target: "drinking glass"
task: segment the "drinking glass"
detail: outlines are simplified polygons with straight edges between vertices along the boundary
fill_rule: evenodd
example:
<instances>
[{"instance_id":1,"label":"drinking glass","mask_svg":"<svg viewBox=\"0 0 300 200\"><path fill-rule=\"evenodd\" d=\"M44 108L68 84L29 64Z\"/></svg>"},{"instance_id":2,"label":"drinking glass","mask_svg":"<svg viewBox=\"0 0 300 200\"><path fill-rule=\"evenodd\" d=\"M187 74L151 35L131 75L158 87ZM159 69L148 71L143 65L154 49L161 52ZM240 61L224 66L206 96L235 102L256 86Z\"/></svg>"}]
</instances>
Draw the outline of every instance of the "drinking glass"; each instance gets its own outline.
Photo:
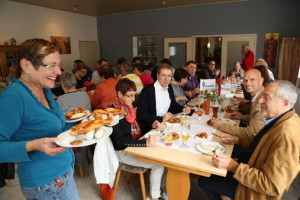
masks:
<instances>
[{"instance_id":1,"label":"drinking glass","mask_svg":"<svg viewBox=\"0 0 300 200\"><path fill-rule=\"evenodd\" d=\"M213 112L213 116L212 117L217 119L218 117L219 104L217 101L212 103Z\"/></svg>"},{"instance_id":2,"label":"drinking glass","mask_svg":"<svg viewBox=\"0 0 300 200\"><path fill-rule=\"evenodd\" d=\"M181 129L181 135L182 141L182 145L180 145L180 148L187 149L190 147L187 145L187 141L188 141L190 135L189 134L189 130L187 126L182 126Z\"/></svg>"}]
</instances>

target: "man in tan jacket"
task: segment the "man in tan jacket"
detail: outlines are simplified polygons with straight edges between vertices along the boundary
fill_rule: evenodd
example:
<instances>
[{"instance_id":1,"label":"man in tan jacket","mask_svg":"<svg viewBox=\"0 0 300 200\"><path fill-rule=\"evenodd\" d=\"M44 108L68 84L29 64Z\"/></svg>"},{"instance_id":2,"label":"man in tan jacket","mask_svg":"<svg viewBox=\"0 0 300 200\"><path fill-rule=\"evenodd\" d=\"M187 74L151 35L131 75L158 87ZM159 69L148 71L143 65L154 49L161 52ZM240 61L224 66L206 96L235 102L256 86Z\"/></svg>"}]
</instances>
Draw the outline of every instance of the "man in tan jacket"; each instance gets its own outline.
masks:
<instances>
[{"instance_id":1,"label":"man in tan jacket","mask_svg":"<svg viewBox=\"0 0 300 200\"><path fill-rule=\"evenodd\" d=\"M254 137L264 126L265 117L261 115L261 110L259 102L258 104L258 99L263 89L263 79L260 73L257 69L250 69L245 73L243 81L244 86L247 92L251 94L252 98L251 100L252 104L252 107L249 115L242 115L239 113L235 113L231 114L230 119L241 119L248 126L244 127L238 127L227 123L223 123L222 120L213 119L212 122L213 127L230 134L235 135L242 137L246 137L250 136Z\"/></svg>"},{"instance_id":2,"label":"man in tan jacket","mask_svg":"<svg viewBox=\"0 0 300 200\"><path fill-rule=\"evenodd\" d=\"M299 135L300 125L300 119L293 108L297 98L297 94L295 86L289 82L281 80L269 84L264 90L259 100L262 114L266 117L266 126L252 139L241 138L228 134L222 135L222 142L228 144L237 144L246 147L245 155L236 161L229 157L221 154L215 155L212 158L213 165L219 168L229 170L227 177L211 176L213 177L200 179L200 186L209 197L209 200L220 199L220 195L224 195L232 199L241 200L279 200L285 191L286 192L293 179L298 175L300 167L300 139Z\"/></svg>"}]
</instances>

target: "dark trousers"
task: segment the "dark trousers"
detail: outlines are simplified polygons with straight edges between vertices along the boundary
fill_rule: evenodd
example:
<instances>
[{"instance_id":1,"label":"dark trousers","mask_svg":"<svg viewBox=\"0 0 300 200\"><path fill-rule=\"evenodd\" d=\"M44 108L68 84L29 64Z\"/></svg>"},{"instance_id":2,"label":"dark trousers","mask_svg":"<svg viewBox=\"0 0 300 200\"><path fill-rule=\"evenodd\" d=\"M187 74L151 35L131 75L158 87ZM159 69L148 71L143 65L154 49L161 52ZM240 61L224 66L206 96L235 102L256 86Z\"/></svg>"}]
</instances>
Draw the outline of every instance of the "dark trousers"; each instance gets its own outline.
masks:
<instances>
[{"instance_id":1,"label":"dark trousers","mask_svg":"<svg viewBox=\"0 0 300 200\"><path fill-rule=\"evenodd\" d=\"M213 175L210 177L200 177L198 181L199 181L200 188L202 189L207 196L209 200L222 200L221 195L234 199L236 188L238 183L233 177L233 173L229 172L228 172L226 177L224 177Z\"/></svg>"}]
</instances>

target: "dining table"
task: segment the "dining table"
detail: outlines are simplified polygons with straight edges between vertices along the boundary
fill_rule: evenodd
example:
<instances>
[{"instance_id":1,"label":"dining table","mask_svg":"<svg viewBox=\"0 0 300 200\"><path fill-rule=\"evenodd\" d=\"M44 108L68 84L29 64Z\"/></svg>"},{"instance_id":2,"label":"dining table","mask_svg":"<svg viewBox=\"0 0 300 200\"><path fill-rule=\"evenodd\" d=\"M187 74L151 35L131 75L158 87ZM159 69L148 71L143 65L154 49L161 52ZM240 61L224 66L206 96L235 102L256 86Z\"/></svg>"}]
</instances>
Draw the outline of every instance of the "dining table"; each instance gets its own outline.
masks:
<instances>
[{"instance_id":1,"label":"dining table","mask_svg":"<svg viewBox=\"0 0 300 200\"><path fill-rule=\"evenodd\" d=\"M184 149L180 148L181 140L173 140L172 146L166 146L163 139L158 143L152 146L144 148L136 147L129 147L124 150L127 153L137 156L137 158L143 161L152 163L163 166L167 169L166 186L169 200L184 200L188 199L190 188L190 174L194 174L200 176L209 177L212 175L216 175L224 177L227 175L227 170L215 167L212 163L212 154L205 154L199 151L198 145L199 141L196 137L197 134L204 132L208 134L207 140L210 141L221 143L221 138L218 136L222 135L222 132L207 125L207 121L212 118L212 108L209 115L204 115L200 116L195 113L189 118L190 127L190 137L188 141L189 149ZM226 149L225 155L231 157L233 149L233 145L222 144ZM219 119L228 120L229 113L224 112L218 112ZM173 130L168 131L173 131L180 132L180 125L175 126L171 125ZM230 120L231 124L233 121L235 126L239 126L239 120ZM156 134L158 130L152 130Z\"/></svg>"}]
</instances>

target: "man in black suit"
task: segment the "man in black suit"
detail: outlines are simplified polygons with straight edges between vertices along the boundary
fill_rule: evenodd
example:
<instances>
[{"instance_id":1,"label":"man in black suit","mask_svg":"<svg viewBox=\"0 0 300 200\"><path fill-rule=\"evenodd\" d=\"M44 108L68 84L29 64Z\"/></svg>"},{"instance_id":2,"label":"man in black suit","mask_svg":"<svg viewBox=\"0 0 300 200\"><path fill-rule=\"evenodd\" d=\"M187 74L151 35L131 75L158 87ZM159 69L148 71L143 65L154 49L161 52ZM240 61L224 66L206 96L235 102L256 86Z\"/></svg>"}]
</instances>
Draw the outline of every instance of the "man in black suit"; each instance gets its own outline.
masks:
<instances>
[{"instance_id":1,"label":"man in black suit","mask_svg":"<svg viewBox=\"0 0 300 200\"><path fill-rule=\"evenodd\" d=\"M160 122L166 121L170 119L172 115L181 112L190 113L190 108L185 108L177 104L172 87L169 87L172 77L172 69L170 65L166 64L161 64L157 71L157 81L154 83L149 85L143 89L140 95L139 99L139 103L137 107L137 118L139 122L142 132L145 133L152 129L157 127Z\"/></svg>"}]
</instances>

